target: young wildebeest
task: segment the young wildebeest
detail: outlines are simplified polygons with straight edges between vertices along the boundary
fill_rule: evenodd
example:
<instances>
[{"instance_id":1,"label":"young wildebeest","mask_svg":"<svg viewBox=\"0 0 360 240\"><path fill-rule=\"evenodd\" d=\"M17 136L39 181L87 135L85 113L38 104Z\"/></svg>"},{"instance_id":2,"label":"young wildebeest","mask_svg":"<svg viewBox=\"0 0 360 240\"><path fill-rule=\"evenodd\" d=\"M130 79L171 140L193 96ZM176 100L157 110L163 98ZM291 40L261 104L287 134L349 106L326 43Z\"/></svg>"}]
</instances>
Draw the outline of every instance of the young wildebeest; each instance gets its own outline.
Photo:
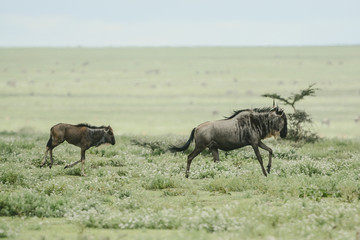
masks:
<instances>
[{"instance_id":1,"label":"young wildebeest","mask_svg":"<svg viewBox=\"0 0 360 240\"><path fill-rule=\"evenodd\" d=\"M43 167L47 161L47 154L50 150L50 156L51 162L49 166L51 168L53 164L53 160L52 151L55 147L62 143L66 140L68 143L72 144L81 148L81 159L71 164L65 166L65 168L69 168L81 162L82 164L81 173L84 177L85 151L91 147L96 146L96 147L102 144L107 143L115 144L115 139L112 128L110 126L106 127L105 126L97 127L91 126L87 124L83 124L73 125L69 124L59 123L51 128L50 133L50 137L47 143L44 159L42 163L41 167Z\"/></svg>"},{"instance_id":2,"label":"young wildebeest","mask_svg":"<svg viewBox=\"0 0 360 240\"><path fill-rule=\"evenodd\" d=\"M270 173L272 158L272 149L265 145L261 140L272 136L277 137L285 138L287 134L287 119L283 109L276 107L271 108L236 110L233 115L224 119L211 122L206 122L201 124L192 130L190 137L183 147L171 147L170 150L176 152L185 151L189 146L193 139L195 139L195 149L188 155L186 173L187 178L189 175L189 171L192 160L201 152L206 148L209 148L213 156L215 162L219 161L218 149L227 151L251 145L261 166L263 174L267 177L267 173ZM269 160L266 173L260 152L259 151L259 147L269 152Z\"/></svg>"}]
</instances>

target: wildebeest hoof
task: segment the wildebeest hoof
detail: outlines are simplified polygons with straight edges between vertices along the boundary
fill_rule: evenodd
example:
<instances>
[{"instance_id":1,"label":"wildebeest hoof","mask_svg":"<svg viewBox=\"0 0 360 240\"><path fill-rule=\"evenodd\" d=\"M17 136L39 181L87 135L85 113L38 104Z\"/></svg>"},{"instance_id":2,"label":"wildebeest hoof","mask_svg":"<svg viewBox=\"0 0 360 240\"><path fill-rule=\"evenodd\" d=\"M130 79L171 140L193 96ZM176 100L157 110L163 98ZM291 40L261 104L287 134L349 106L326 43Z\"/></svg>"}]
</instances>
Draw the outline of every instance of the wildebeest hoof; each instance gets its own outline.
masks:
<instances>
[{"instance_id":1,"label":"wildebeest hoof","mask_svg":"<svg viewBox=\"0 0 360 240\"><path fill-rule=\"evenodd\" d=\"M267 173L270 174L270 172L271 168L269 166L267 169Z\"/></svg>"},{"instance_id":2,"label":"wildebeest hoof","mask_svg":"<svg viewBox=\"0 0 360 240\"><path fill-rule=\"evenodd\" d=\"M52 167L52 165L49 165L50 170Z\"/></svg>"},{"instance_id":3,"label":"wildebeest hoof","mask_svg":"<svg viewBox=\"0 0 360 240\"><path fill-rule=\"evenodd\" d=\"M69 167L67 164L64 168L65 169Z\"/></svg>"}]
</instances>

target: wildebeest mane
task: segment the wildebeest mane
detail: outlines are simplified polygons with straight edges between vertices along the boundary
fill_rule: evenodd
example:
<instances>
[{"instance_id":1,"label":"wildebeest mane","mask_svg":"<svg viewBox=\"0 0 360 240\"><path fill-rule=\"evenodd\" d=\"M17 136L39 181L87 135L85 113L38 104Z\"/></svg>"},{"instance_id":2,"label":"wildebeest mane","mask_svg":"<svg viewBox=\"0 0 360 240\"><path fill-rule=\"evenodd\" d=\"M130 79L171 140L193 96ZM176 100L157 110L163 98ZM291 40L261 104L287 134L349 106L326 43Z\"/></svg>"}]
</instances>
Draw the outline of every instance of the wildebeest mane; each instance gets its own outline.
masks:
<instances>
[{"instance_id":1,"label":"wildebeest mane","mask_svg":"<svg viewBox=\"0 0 360 240\"><path fill-rule=\"evenodd\" d=\"M231 116L227 117L225 117L226 121L227 119L231 119L233 118L237 115L242 112L249 111L253 111L259 113L270 112L272 108L270 107L265 107L263 108L259 108L249 109L245 109L233 111L233 114Z\"/></svg>"},{"instance_id":2,"label":"wildebeest mane","mask_svg":"<svg viewBox=\"0 0 360 240\"><path fill-rule=\"evenodd\" d=\"M104 126L98 126L100 127L90 125L86 123L82 123L75 125L78 127L87 127L93 129L102 129L106 127Z\"/></svg>"}]
</instances>

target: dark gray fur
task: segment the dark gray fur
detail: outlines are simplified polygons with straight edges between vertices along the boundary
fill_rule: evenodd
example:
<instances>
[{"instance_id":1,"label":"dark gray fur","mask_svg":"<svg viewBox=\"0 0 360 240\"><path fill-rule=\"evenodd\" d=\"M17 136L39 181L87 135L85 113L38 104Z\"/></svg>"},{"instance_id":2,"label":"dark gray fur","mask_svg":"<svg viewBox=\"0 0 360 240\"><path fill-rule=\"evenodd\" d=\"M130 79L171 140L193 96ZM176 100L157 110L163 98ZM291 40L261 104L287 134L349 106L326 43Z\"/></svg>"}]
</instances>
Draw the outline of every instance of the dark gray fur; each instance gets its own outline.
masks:
<instances>
[{"instance_id":1,"label":"dark gray fur","mask_svg":"<svg viewBox=\"0 0 360 240\"><path fill-rule=\"evenodd\" d=\"M195 139L195 149L188 156L186 173L186 177L188 177L191 163L196 156L206 148L210 150L214 158L215 162L219 161L218 149L228 151L250 145L252 146L265 176L270 173L272 157L272 149L265 145L261 140L265 138L273 136L276 137L280 135L280 137L285 138L287 134L287 121L286 116L283 110L277 107L272 108L250 109L236 111L232 116L221 120L210 122L206 122L193 129L189 139L186 144L181 147L171 147L170 150L174 152L185 151L189 146L191 142ZM267 166L267 173L265 170L260 152L259 151L259 147L269 152L269 162Z\"/></svg>"},{"instance_id":2,"label":"dark gray fur","mask_svg":"<svg viewBox=\"0 0 360 240\"><path fill-rule=\"evenodd\" d=\"M101 145L102 144L106 143L105 138L105 133L103 129L96 129L88 128L87 132L88 134L89 139L91 143L91 147L93 146L97 147Z\"/></svg>"}]
</instances>

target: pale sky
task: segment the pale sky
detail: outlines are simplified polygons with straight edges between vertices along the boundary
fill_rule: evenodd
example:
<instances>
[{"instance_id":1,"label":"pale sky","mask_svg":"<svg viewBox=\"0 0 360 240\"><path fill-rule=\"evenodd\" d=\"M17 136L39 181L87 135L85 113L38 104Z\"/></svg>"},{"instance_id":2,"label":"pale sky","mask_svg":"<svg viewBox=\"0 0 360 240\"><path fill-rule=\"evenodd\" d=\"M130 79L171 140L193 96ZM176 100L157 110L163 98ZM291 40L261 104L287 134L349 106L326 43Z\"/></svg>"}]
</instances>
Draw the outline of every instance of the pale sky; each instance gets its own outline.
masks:
<instances>
[{"instance_id":1,"label":"pale sky","mask_svg":"<svg viewBox=\"0 0 360 240\"><path fill-rule=\"evenodd\" d=\"M115 46L280 46L325 45L360 45L360 0L218 0L177 0L103 0L99 1L91 0L0 0L0 47L27 47L31 46L58 47L86 46L90 47Z\"/></svg>"}]
</instances>

